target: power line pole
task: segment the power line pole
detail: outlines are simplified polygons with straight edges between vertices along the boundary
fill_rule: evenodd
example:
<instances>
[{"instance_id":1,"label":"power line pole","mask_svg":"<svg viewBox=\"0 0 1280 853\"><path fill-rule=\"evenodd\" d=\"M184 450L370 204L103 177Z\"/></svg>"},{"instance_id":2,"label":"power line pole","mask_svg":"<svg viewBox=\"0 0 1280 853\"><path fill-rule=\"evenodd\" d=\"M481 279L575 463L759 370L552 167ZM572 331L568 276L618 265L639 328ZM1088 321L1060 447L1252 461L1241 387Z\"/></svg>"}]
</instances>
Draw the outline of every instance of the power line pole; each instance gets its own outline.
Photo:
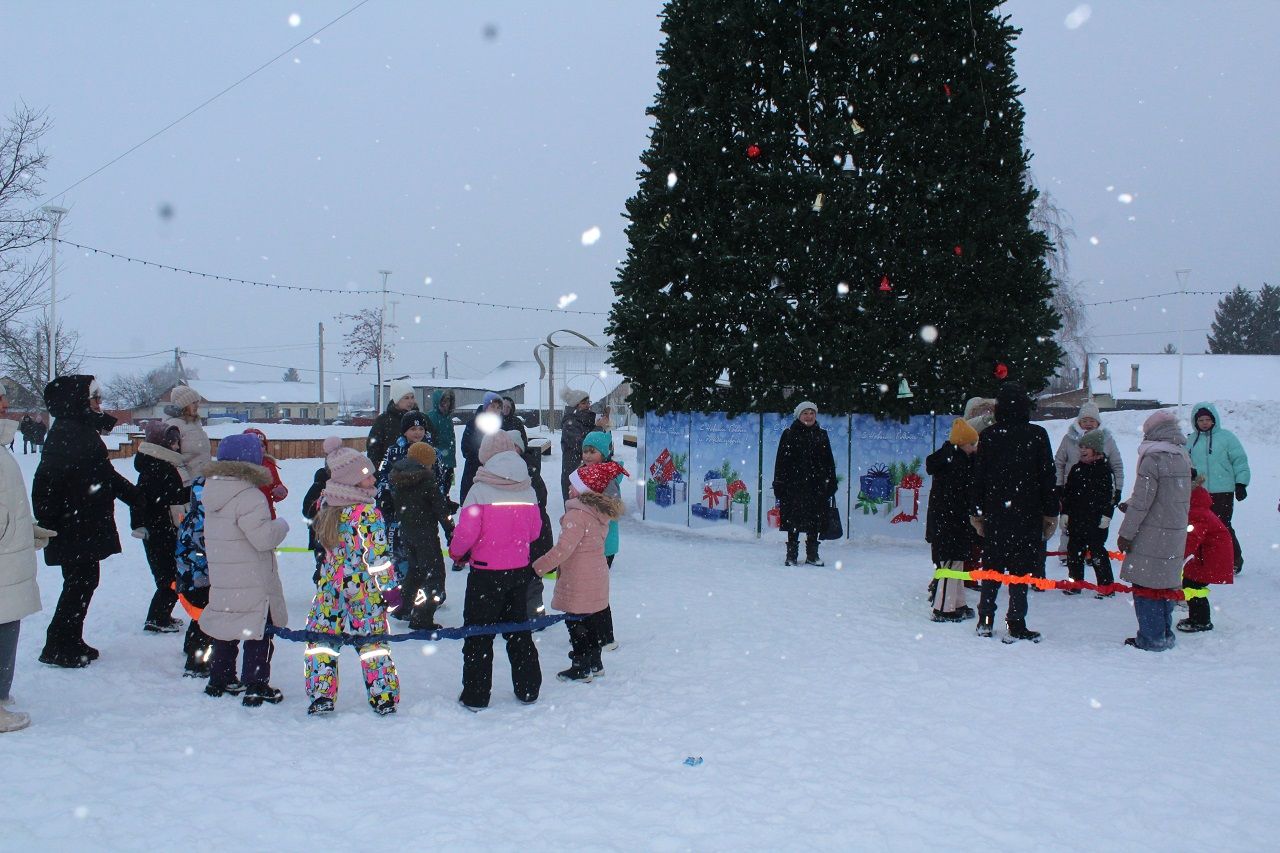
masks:
<instances>
[{"instance_id":1,"label":"power line pole","mask_svg":"<svg viewBox=\"0 0 1280 853\"><path fill-rule=\"evenodd\" d=\"M444 355L444 364L443 362L444 377L446 380L449 378L448 363L448 354L446 350L443 355Z\"/></svg>"},{"instance_id":2,"label":"power line pole","mask_svg":"<svg viewBox=\"0 0 1280 853\"><path fill-rule=\"evenodd\" d=\"M1179 283L1179 330L1178 353L1179 357L1178 366L1178 417L1182 416L1183 405L1184 357L1185 302L1186 282L1191 270L1186 268L1174 271Z\"/></svg>"},{"instance_id":3,"label":"power line pole","mask_svg":"<svg viewBox=\"0 0 1280 853\"><path fill-rule=\"evenodd\" d=\"M318 422L321 426L325 424L325 399L324 384L325 380L324 367L324 327L322 321L318 325L318 399L319 405L318 418Z\"/></svg>"},{"instance_id":4,"label":"power line pole","mask_svg":"<svg viewBox=\"0 0 1280 853\"><path fill-rule=\"evenodd\" d=\"M379 318L379 332L377 344L377 384L374 399L375 414L381 413L383 406L383 391L382 365L384 348L385 324L387 304L387 280L392 271L386 270L379 270L382 277L382 300Z\"/></svg>"},{"instance_id":5,"label":"power line pole","mask_svg":"<svg viewBox=\"0 0 1280 853\"><path fill-rule=\"evenodd\" d=\"M51 237L50 298L48 342L48 379L51 383L56 378L57 370L57 336L56 299L56 274L57 270L56 251L58 240L58 233L63 216L68 212L66 208L55 206L47 206L43 208L45 213L53 217Z\"/></svg>"}]
</instances>

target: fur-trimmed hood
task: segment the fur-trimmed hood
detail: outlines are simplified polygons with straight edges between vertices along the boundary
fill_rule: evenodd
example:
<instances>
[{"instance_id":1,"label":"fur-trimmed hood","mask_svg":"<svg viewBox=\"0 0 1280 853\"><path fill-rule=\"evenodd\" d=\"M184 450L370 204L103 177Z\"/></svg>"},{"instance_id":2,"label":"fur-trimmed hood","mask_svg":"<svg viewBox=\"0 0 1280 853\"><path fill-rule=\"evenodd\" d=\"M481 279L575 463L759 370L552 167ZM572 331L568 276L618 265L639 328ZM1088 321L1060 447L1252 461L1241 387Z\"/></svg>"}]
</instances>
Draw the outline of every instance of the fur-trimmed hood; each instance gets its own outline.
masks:
<instances>
[{"instance_id":1,"label":"fur-trimmed hood","mask_svg":"<svg viewBox=\"0 0 1280 853\"><path fill-rule=\"evenodd\" d=\"M621 518L624 513L624 507L620 499L593 492L582 493L566 502L566 509L571 509L576 502L582 509L593 512L607 520L615 520Z\"/></svg>"},{"instance_id":2,"label":"fur-trimmed hood","mask_svg":"<svg viewBox=\"0 0 1280 853\"><path fill-rule=\"evenodd\" d=\"M429 479L434 480L434 472L414 459L406 458L394 463L388 475L389 482L393 488L413 488L421 485Z\"/></svg>"},{"instance_id":3,"label":"fur-trimmed hood","mask_svg":"<svg viewBox=\"0 0 1280 853\"><path fill-rule=\"evenodd\" d=\"M161 446L148 442L141 442L138 448L138 454L148 456L168 463L176 467L181 467L183 464L183 458L180 453Z\"/></svg>"},{"instance_id":4,"label":"fur-trimmed hood","mask_svg":"<svg viewBox=\"0 0 1280 853\"><path fill-rule=\"evenodd\" d=\"M202 475L207 479L218 478L242 480L256 488L271 485L272 479L269 470L263 466L241 461L213 461L206 466Z\"/></svg>"}]
</instances>

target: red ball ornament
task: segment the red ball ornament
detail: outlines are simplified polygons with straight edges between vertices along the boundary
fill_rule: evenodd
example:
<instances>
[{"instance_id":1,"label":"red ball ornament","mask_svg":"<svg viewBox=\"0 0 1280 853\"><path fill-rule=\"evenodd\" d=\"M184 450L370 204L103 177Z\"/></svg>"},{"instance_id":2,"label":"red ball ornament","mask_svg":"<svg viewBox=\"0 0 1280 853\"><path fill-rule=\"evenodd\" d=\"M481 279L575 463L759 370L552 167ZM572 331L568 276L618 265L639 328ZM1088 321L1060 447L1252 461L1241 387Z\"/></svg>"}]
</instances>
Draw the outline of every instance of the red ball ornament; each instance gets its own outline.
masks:
<instances>
[{"instance_id":1,"label":"red ball ornament","mask_svg":"<svg viewBox=\"0 0 1280 853\"><path fill-rule=\"evenodd\" d=\"M953 249L953 253L957 256L963 256L963 249L961 245L957 244Z\"/></svg>"},{"instance_id":2,"label":"red ball ornament","mask_svg":"<svg viewBox=\"0 0 1280 853\"><path fill-rule=\"evenodd\" d=\"M892 291L889 276L883 275L879 285L879 292L888 292Z\"/></svg>"},{"instance_id":3,"label":"red ball ornament","mask_svg":"<svg viewBox=\"0 0 1280 853\"><path fill-rule=\"evenodd\" d=\"M943 83L943 89L946 97L951 98L953 93L951 88L949 84Z\"/></svg>"},{"instance_id":4,"label":"red ball ornament","mask_svg":"<svg viewBox=\"0 0 1280 853\"><path fill-rule=\"evenodd\" d=\"M994 370L994 374L997 379L1002 381L1008 378L1009 372L1008 366L1003 363L997 363L997 364Z\"/></svg>"},{"instance_id":5,"label":"red ball ornament","mask_svg":"<svg viewBox=\"0 0 1280 853\"><path fill-rule=\"evenodd\" d=\"M761 149L759 145L753 143L747 147L746 152L747 157L752 160L758 159L761 153Z\"/></svg>"}]
</instances>

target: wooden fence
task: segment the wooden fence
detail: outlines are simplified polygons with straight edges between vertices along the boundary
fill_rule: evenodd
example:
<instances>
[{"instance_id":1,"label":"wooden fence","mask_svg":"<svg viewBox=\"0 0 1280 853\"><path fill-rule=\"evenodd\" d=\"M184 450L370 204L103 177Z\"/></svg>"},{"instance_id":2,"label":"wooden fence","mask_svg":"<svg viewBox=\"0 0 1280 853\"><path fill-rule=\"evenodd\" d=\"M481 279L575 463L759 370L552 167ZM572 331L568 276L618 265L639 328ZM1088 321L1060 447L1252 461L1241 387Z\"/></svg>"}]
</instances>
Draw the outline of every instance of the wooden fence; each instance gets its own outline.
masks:
<instances>
[{"instance_id":1,"label":"wooden fence","mask_svg":"<svg viewBox=\"0 0 1280 853\"><path fill-rule=\"evenodd\" d=\"M323 458L325 454L323 449L324 437L311 439L276 439L270 441L271 455L278 460L305 458ZM109 458L116 459L129 458L136 454L138 446L143 442L143 435L133 435L128 442L121 445L117 450L109 451ZM367 439L363 437L343 438L343 445L365 453ZM219 439L215 438L211 440L211 452L216 459Z\"/></svg>"}]
</instances>

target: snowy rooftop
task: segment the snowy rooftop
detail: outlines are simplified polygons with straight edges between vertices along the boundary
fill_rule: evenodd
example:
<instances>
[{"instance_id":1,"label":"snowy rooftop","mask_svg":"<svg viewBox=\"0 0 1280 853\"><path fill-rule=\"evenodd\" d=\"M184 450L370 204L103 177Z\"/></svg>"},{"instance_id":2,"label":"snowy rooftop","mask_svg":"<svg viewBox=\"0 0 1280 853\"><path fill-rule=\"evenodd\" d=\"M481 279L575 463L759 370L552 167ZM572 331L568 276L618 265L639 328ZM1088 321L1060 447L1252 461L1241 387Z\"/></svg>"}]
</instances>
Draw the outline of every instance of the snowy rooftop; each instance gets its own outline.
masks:
<instances>
[{"instance_id":1,"label":"snowy rooftop","mask_svg":"<svg viewBox=\"0 0 1280 853\"><path fill-rule=\"evenodd\" d=\"M1280 356L1186 354L1183 360L1183 402L1192 403L1201 400L1280 400L1280 384L1275 378L1280 372ZM1179 355L1142 353L1090 353L1088 383L1093 394L1110 394L1115 400L1156 400L1169 405L1178 401L1178 383ZM1137 389L1133 390L1133 364L1138 366ZM1100 378L1101 359L1106 359L1106 378Z\"/></svg>"},{"instance_id":2,"label":"snowy rooftop","mask_svg":"<svg viewBox=\"0 0 1280 853\"><path fill-rule=\"evenodd\" d=\"M210 403L258 402L276 403L316 403L318 398L318 388L314 382L269 382L191 379L186 383L200 395L203 400Z\"/></svg>"}]
</instances>

